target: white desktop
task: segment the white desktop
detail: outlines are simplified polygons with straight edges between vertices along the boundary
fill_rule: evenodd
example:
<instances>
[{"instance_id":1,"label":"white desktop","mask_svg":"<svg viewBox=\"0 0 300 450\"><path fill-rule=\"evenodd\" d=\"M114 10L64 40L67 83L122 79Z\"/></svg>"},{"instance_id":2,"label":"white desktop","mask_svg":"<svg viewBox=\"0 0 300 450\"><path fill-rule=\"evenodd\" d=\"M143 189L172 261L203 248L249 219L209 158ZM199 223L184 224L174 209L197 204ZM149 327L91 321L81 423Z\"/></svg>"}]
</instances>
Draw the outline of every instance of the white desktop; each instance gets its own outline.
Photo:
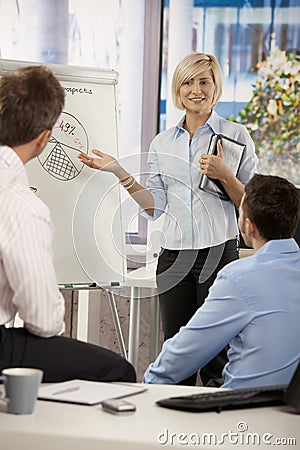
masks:
<instances>
[{"instance_id":1,"label":"white desktop","mask_svg":"<svg viewBox=\"0 0 300 450\"><path fill-rule=\"evenodd\" d=\"M294 414L292 408L287 406L278 406L218 412L192 413L162 408L154 403L158 400L170 396L191 394L213 388L158 385L148 385L145 392L126 398L137 406L133 414L114 415L103 411L101 405L85 406L56 402L38 401L33 414L19 416L6 413L4 404L0 403L0 434L1 450L18 450L22 449L39 450L146 450L162 448L183 449L201 448L208 450L216 449L225 450L254 448L261 449L284 447L286 449L297 449L300 444L300 415Z\"/></svg>"}]
</instances>

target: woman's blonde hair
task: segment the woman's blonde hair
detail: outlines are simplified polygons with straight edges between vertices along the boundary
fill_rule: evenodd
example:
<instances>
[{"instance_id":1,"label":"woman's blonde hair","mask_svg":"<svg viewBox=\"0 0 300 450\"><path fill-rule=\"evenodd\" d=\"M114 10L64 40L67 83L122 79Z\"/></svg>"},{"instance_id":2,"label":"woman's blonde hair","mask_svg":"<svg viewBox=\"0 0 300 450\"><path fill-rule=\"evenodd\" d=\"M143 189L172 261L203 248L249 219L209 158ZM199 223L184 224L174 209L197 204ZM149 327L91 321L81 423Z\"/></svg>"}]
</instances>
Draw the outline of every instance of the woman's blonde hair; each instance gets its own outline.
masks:
<instances>
[{"instance_id":1,"label":"woman's blonde hair","mask_svg":"<svg viewBox=\"0 0 300 450\"><path fill-rule=\"evenodd\" d=\"M210 70L212 73L215 88L212 105L213 109L218 102L222 94L222 72L218 61L214 55L202 53L194 52L184 57L178 64L175 69L173 76L171 89L174 105L179 109L185 109L180 98L180 88L186 81L202 73L202 72Z\"/></svg>"}]
</instances>

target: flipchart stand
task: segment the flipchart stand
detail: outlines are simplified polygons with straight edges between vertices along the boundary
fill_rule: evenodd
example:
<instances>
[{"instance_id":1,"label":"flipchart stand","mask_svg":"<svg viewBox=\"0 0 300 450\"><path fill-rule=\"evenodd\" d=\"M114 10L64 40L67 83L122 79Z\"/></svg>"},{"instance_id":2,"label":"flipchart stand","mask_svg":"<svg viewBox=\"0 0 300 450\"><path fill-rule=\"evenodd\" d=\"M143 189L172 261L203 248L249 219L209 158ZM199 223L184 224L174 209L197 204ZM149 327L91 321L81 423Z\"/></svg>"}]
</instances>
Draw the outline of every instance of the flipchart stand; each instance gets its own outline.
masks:
<instances>
[{"instance_id":1,"label":"flipchart stand","mask_svg":"<svg viewBox=\"0 0 300 450\"><path fill-rule=\"evenodd\" d=\"M130 361L137 370L138 365L139 347L140 339L140 308L142 296L142 290L145 288L149 289L150 304L150 345L149 358L150 362L154 361L159 352L160 338L160 325L159 302L157 293L156 276L156 268L161 247L163 243L162 225L164 220L164 214L155 221L148 223L147 251L146 256L146 266L132 271L127 274L123 287L130 287L130 304L129 325L128 348L128 356L126 352L123 335L117 311L114 293L112 290L108 291L111 310L116 331L120 350L122 355ZM78 312L78 327L77 332L78 338L87 341L97 343L99 324L95 313L96 301L100 294L94 289L80 293Z\"/></svg>"}]
</instances>

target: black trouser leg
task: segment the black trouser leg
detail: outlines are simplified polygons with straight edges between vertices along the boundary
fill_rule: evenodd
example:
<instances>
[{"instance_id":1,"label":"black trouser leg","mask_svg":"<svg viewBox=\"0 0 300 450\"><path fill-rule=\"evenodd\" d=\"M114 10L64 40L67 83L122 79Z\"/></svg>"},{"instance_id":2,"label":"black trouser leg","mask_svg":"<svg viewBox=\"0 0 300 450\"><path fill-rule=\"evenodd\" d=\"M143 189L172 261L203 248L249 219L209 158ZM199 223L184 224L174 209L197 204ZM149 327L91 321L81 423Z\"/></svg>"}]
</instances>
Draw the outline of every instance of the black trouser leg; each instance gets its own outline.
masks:
<instances>
[{"instance_id":1,"label":"black trouser leg","mask_svg":"<svg viewBox=\"0 0 300 450\"><path fill-rule=\"evenodd\" d=\"M209 292L210 287L216 279L218 273L224 266L238 258L237 244L236 240L230 240L223 245L212 248L205 262L206 266L204 269L200 267L195 267L196 274L199 274L200 281L197 286L197 298L198 306L201 307L205 300ZM227 346L222 350L200 370L200 375L203 385L210 383L218 385L222 383L222 372L225 365L228 361L227 353L228 347ZM220 252L222 249L222 254L220 259Z\"/></svg>"},{"instance_id":2,"label":"black trouser leg","mask_svg":"<svg viewBox=\"0 0 300 450\"><path fill-rule=\"evenodd\" d=\"M40 338L29 333L23 328L10 328L0 327L0 370L7 367L29 367L42 369L44 372L43 382L59 382L77 378L86 380L107 382L112 381L119 381L136 382L136 377L135 370L129 362L117 354L105 348L66 337L59 336L50 338Z\"/></svg>"},{"instance_id":3,"label":"black trouser leg","mask_svg":"<svg viewBox=\"0 0 300 450\"><path fill-rule=\"evenodd\" d=\"M181 266L180 275L178 273L178 268L175 272L173 265L174 274L168 273L168 280L173 280L174 285L171 289L165 290L168 286L164 286L165 279L158 276L157 281L159 293L160 311L164 336L164 340L171 338L179 331L180 327L185 325L197 310L196 293L196 284L190 273L187 275L178 283L179 276L181 276L185 269ZM158 271L162 270L163 268L170 267L174 264L174 259L176 259L176 252L170 252L166 249L163 256L158 263ZM196 385L197 372L186 379L182 380L179 384L190 385Z\"/></svg>"}]
</instances>

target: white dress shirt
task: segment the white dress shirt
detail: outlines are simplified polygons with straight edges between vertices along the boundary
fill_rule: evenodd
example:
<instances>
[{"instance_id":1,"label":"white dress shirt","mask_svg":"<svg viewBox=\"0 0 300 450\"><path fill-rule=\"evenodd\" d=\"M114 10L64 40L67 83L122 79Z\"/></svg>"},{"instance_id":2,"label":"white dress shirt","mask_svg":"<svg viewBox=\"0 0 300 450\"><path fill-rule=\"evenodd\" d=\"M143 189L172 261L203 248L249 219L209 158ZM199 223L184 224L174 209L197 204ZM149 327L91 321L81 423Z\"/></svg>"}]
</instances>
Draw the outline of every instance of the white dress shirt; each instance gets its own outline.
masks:
<instances>
[{"instance_id":1,"label":"white dress shirt","mask_svg":"<svg viewBox=\"0 0 300 450\"><path fill-rule=\"evenodd\" d=\"M64 300L58 288L52 257L52 225L49 211L47 207L30 189L28 180L24 165L18 156L11 148L2 146L0 150L0 326L12 320L17 312L24 322L24 326L29 332L42 337L49 337L61 334L64 330Z\"/></svg>"},{"instance_id":2,"label":"white dress shirt","mask_svg":"<svg viewBox=\"0 0 300 450\"><path fill-rule=\"evenodd\" d=\"M154 217L149 216L145 211L141 213L150 220L156 220L163 212L167 212L162 232L165 238L165 249L200 249L218 245L238 235L237 221L233 202L220 200L217 196L212 195L199 189L200 176L199 163L201 155L207 152L210 139L213 133L221 133L246 145L237 178L244 184L248 183L257 170L258 159L255 153L254 144L245 126L240 124L231 122L221 117L214 110L207 123L196 130L190 145L189 141L190 135L182 126L184 117L178 125L158 134L151 143L148 158L149 175L147 186L154 198Z\"/></svg>"}]
</instances>

